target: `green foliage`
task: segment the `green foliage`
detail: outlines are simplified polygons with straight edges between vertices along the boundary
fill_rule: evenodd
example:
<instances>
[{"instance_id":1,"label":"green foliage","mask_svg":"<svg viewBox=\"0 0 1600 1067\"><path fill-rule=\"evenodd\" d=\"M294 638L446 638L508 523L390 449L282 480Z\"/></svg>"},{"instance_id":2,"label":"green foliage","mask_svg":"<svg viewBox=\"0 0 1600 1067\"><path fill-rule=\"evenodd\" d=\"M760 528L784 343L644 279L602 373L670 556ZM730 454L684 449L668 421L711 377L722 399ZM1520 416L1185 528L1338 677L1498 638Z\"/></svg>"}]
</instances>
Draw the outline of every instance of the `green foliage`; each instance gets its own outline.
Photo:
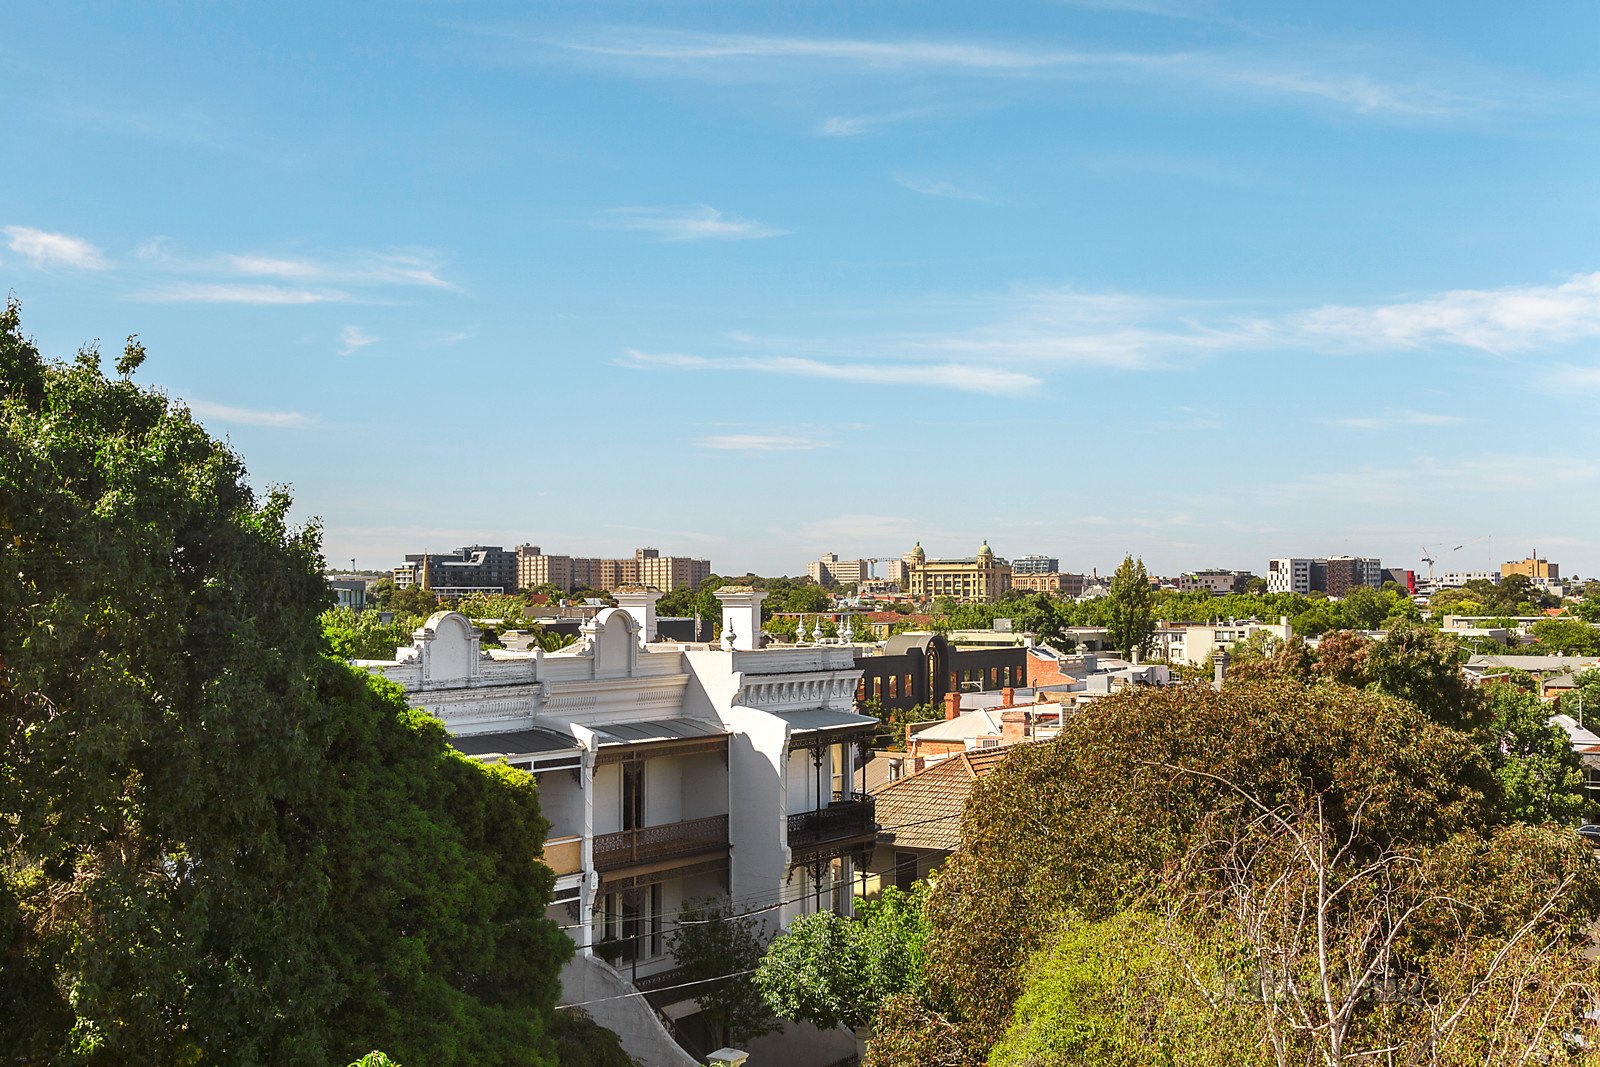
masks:
<instances>
[{"instance_id":1,"label":"green foliage","mask_svg":"<svg viewBox=\"0 0 1600 1067\"><path fill-rule=\"evenodd\" d=\"M1235 1003L1206 996L1213 991L1196 983L1195 975L1208 982L1228 964L1226 951L1144 912L1130 909L1098 923L1068 916L1052 939L1028 962L1024 988L1008 1028L989 1056L990 1067L1034 1067L1041 1064L1092 1067L1242 1067L1275 1062Z\"/></svg>"},{"instance_id":2,"label":"green foliage","mask_svg":"<svg viewBox=\"0 0 1600 1067\"><path fill-rule=\"evenodd\" d=\"M1142 559L1136 562L1128 555L1114 573L1106 600L1106 627L1109 643L1127 659L1137 653L1147 652L1156 629L1155 595Z\"/></svg>"},{"instance_id":3,"label":"green foliage","mask_svg":"<svg viewBox=\"0 0 1600 1067\"><path fill-rule=\"evenodd\" d=\"M1227 686L1220 695L1204 687L1133 689L1099 700L1068 719L1055 742L1020 748L975 786L963 819L963 847L946 863L929 902L928 981L931 1007L952 1021L970 1048L987 1048L1003 1031L1018 993L1021 963L1039 946L1052 916L1070 910L1096 922L1134 903L1154 886L1164 866L1219 820L1239 819L1241 802L1232 788L1180 768L1222 776L1270 804L1315 792L1326 797L1332 819L1347 828L1357 803L1362 807L1361 833L1375 848L1391 841L1440 841L1459 828L1498 823L1499 784L1471 739L1439 726L1405 703L1344 688L1269 681Z\"/></svg>"},{"instance_id":4,"label":"green foliage","mask_svg":"<svg viewBox=\"0 0 1600 1067\"><path fill-rule=\"evenodd\" d=\"M1556 598L1540 591L1525 575L1512 575L1504 578L1497 584L1486 579L1474 579L1459 587L1440 590L1429 599L1429 610L1439 614L1506 616L1525 616L1538 614L1543 608L1556 606Z\"/></svg>"},{"instance_id":5,"label":"green foliage","mask_svg":"<svg viewBox=\"0 0 1600 1067\"><path fill-rule=\"evenodd\" d=\"M9 724L0 753L0 812L8 827L0 863L1 1048L26 1063L328 1063L380 1046L413 1063L550 1063L542 1030L570 944L544 917L551 877L535 860L544 832L531 779L467 762L448 749L441 727L365 676L325 657L318 617L329 605L315 527L291 530L285 492L253 493L240 459L162 395L104 375L91 349L69 364L47 363L24 336L14 302L0 317L0 721Z\"/></svg>"},{"instance_id":6,"label":"green foliage","mask_svg":"<svg viewBox=\"0 0 1600 1067\"><path fill-rule=\"evenodd\" d=\"M348 1067L402 1067L397 1063L380 1050L373 1050L351 1063Z\"/></svg>"},{"instance_id":7,"label":"green foliage","mask_svg":"<svg viewBox=\"0 0 1600 1067\"><path fill-rule=\"evenodd\" d=\"M319 620L331 654L340 659L392 660L398 648L412 644L412 633L426 621L416 616L396 614L388 625L382 622L380 612L371 610L357 612L349 608L335 607L324 612Z\"/></svg>"},{"instance_id":8,"label":"green foliage","mask_svg":"<svg viewBox=\"0 0 1600 1067\"><path fill-rule=\"evenodd\" d=\"M857 900L858 918L850 919L825 911L797 918L769 947L754 978L755 985L772 1011L786 1018L811 1022L824 1031L840 1026L864 1027L887 999L901 994L920 996L923 990L924 945L928 934L924 912L927 884L919 882L912 894L888 887L876 901Z\"/></svg>"},{"instance_id":9,"label":"green foliage","mask_svg":"<svg viewBox=\"0 0 1600 1067\"><path fill-rule=\"evenodd\" d=\"M565 1008L555 1012L550 1027L550 1035L555 1043L557 1063L562 1067L638 1067L637 1062L623 1048L617 1034L598 1024L582 1008Z\"/></svg>"},{"instance_id":10,"label":"green foliage","mask_svg":"<svg viewBox=\"0 0 1600 1067\"><path fill-rule=\"evenodd\" d=\"M1454 639L1420 625L1402 624L1390 629L1383 641L1372 644L1365 666L1364 675L1368 683L1383 692L1410 702L1435 721L1459 729L1472 729L1484 721L1483 701L1460 670L1461 651Z\"/></svg>"},{"instance_id":11,"label":"green foliage","mask_svg":"<svg viewBox=\"0 0 1600 1067\"><path fill-rule=\"evenodd\" d=\"M1531 629L1532 636L1538 641L1539 650L1555 654L1589 656L1600 655L1600 628L1582 619L1550 618L1534 623Z\"/></svg>"},{"instance_id":12,"label":"green foliage","mask_svg":"<svg viewBox=\"0 0 1600 1067\"><path fill-rule=\"evenodd\" d=\"M760 920L754 916L735 914L726 900L691 900L682 905L675 928L667 934L667 946L688 982L697 982L694 998L708 1026L723 1046L742 1042L778 1029L764 1000L751 978L763 955Z\"/></svg>"},{"instance_id":13,"label":"green foliage","mask_svg":"<svg viewBox=\"0 0 1600 1067\"><path fill-rule=\"evenodd\" d=\"M1482 747L1502 785L1504 810L1512 818L1530 825L1550 821L1569 823L1579 820L1585 811L1582 763L1565 730L1549 723L1549 709L1536 695L1510 685L1494 684L1487 687L1488 721L1482 729Z\"/></svg>"}]
</instances>

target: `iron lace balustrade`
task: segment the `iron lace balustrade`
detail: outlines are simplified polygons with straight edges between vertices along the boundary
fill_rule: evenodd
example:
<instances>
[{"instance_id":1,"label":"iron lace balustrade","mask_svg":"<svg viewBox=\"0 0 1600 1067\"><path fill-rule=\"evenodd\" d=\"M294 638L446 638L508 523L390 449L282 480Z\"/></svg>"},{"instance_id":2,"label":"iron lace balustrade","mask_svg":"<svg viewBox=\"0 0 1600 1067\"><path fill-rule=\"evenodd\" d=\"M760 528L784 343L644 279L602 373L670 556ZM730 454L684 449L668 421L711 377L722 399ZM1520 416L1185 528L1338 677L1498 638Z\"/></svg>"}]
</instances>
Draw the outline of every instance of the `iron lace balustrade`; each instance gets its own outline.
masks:
<instances>
[{"instance_id":1,"label":"iron lace balustrade","mask_svg":"<svg viewBox=\"0 0 1600 1067\"><path fill-rule=\"evenodd\" d=\"M830 806L818 810L788 815L788 843L792 849L875 834L876 830L874 798L867 794L835 792Z\"/></svg>"},{"instance_id":2,"label":"iron lace balustrade","mask_svg":"<svg viewBox=\"0 0 1600 1067\"><path fill-rule=\"evenodd\" d=\"M717 816L683 821L595 836L593 847L594 864L597 871L606 872L637 864L694 855L728 847L728 815Z\"/></svg>"}]
</instances>

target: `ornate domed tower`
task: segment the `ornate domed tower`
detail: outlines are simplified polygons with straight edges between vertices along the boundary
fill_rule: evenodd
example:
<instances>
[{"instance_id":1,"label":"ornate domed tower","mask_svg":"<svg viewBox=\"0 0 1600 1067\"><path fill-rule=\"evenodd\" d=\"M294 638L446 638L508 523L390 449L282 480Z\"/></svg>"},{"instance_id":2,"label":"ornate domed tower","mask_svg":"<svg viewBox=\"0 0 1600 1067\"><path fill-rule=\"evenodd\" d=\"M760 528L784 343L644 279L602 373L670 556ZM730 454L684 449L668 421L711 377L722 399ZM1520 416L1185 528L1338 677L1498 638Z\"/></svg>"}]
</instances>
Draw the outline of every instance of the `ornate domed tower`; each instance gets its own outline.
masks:
<instances>
[{"instance_id":1,"label":"ornate domed tower","mask_svg":"<svg viewBox=\"0 0 1600 1067\"><path fill-rule=\"evenodd\" d=\"M994 555L986 539L985 539L978 552L977 559L980 565L985 566L993 565Z\"/></svg>"}]
</instances>

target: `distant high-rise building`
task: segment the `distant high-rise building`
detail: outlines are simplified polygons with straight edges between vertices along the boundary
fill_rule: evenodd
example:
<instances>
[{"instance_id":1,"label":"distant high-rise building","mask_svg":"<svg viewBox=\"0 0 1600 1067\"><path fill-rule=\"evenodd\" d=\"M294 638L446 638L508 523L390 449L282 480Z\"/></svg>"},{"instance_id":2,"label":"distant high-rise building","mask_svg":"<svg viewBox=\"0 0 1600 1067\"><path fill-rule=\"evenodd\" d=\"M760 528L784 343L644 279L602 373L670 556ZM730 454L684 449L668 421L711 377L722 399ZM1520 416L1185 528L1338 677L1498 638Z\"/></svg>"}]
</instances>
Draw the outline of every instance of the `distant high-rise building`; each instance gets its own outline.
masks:
<instances>
[{"instance_id":1,"label":"distant high-rise building","mask_svg":"<svg viewBox=\"0 0 1600 1067\"><path fill-rule=\"evenodd\" d=\"M1559 565L1537 556L1537 550L1532 555L1520 561L1506 561L1501 568L1501 577L1509 577L1515 575L1523 575L1539 583L1559 581Z\"/></svg>"},{"instance_id":2,"label":"distant high-rise building","mask_svg":"<svg viewBox=\"0 0 1600 1067\"><path fill-rule=\"evenodd\" d=\"M539 546L524 544L516 549L517 581L521 589L551 584L564 591L590 588L608 592L625 586L646 585L666 592L684 584L695 590L710 574L710 561L684 557L662 556L656 548L638 548L632 558L607 559L544 554Z\"/></svg>"},{"instance_id":3,"label":"distant high-rise building","mask_svg":"<svg viewBox=\"0 0 1600 1067\"><path fill-rule=\"evenodd\" d=\"M862 559L842 560L834 553L829 553L807 564L807 575L819 585L859 585L869 579L872 573L872 561Z\"/></svg>"},{"instance_id":4,"label":"distant high-rise building","mask_svg":"<svg viewBox=\"0 0 1600 1067\"><path fill-rule=\"evenodd\" d=\"M1267 574L1268 592L1308 594L1313 591L1322 591L1333 597L1341 597L1357 586L1382 587L1383 569L1380 560L1373 558L1342 556L1313 558L1284 558L1269 560Z\"/></svg>"},{"instance_id":5,"label":"distant high-rise building","mask_svg":"<svg viewBox=\"0 0 1600 1067\"><path fill-rule=\"evenodd\" d=\"M1025 555L1011 560L1011 567L1014 575L1056 573L1060 571L1059 559L1040 555Z\"/></svg>"},{"instance_id":6,"label":"distant high-rise building","mask_svg":"<svg viewBox=\"0 0 1600 1067\"><path fill-rule=\"evenodd\" d=\"M396 586L419 585L440 596L459 596L474 593L511 593L517 590L517 555L498 546L473 545L458 549L451 553L432 553L408 554L403 565L393 571Z\"/></svg>"}]
</instances>

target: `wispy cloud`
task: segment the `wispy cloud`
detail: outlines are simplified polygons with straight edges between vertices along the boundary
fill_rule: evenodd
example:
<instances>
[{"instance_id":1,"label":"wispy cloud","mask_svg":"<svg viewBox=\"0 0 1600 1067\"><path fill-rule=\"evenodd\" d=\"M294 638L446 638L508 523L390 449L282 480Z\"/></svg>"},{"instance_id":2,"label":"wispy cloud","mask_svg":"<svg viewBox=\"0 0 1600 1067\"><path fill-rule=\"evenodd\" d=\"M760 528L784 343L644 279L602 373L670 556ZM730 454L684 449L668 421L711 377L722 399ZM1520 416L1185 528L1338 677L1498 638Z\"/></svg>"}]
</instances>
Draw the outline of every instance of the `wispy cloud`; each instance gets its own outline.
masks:
<instances>
[{"instance_id":1,"label":"wispy cloud","mask_svg":"<svg viewBox=\"0 0 1600 1067\"><path fill-rule=\"evenodd\" d=\"M691 207L633 207L612 209L606 212L597 224L603 228L641 232L665 241L730 240L752 240L786 235L791 231L759 222L730 215L705 204Z\"/></svg>"},{"instance_id":2,"label":"wispy cloud","mask_svg":"<svg viewBox=\"0 0 1600 1067\"><path fill-rule=\"evenodd\" d=\"M872 131L877 125L867 116L830 116L819 123L816 131L819 136L844 138L861 136Z\"/></svg>"},{"instance_id":3,"label":"wispy cloud","mask_svg":"<svg viewBox=\"0 0 1600 1067\"><path fill-rule=\"evenodd\" d=\"M7 248L25 258L33 268L67 267L89 270L105 270L110 264L101 250L89 242L79 237L22 226L4 226L3 232L7 239Z\"/></svg>"},{"instance_id":4,"label":"wispy cloud","mask_svg":"<svg viewBox=\"0 0 1600 1067\"><path fill-rule=\"evenodd\" d=\"M132 294L134 300L151 303L201 303L275 305L298 305L350 301L350 294L339 290L293 288L264 284L245 284L181 282L158 286Z\"/></svg>"},{"instance_id":5,"label":"wispy cloud","mask_svg":"<svg viewBox=\"0 0 1600 1067\"><path fill-rule=\"evenodd\" d=\"M305 284L338 284L384 286L418 286L454 290L455 285L441 277L442 261L436 253L421 251L355 251L331 254L324 257L283 256L268 254L231 254L223 256L220 265L229 272L245 276L266 277Z\"/></svg>"},{"instance_id":6,"label":"wispy cloud","mask_svg":"<svg viewBox=\"0 0 1600 1067\"><path fill-rule=\"evenodd\" d=\"M1249 92L1269 98L1318 100L1358 112L1414 117L1438 117L1476 111L1498 105L1481 87L1488 78L1460 78L1461 85L1430 84L1405 77L1390 81L1365 72L1344 70L1323 59L1223 51L1148 52L963 41L797 37L679 33L632 30L565 44L574 53L653 64L664 70L695 74L714 70L718 78L741 72L753 81L777 78L786 64L830 64L842 70L879 75L943 73L992 78L1116 78L1126 81L1160 80L1172 85ZM825 121L820 132L833 136L855 136L866 130L860 119L843 116Z\"/></svg>"},{"instance_id":7,"label":"wispy cloud","mask_svg":"<svg viewBox=\"0 0 1600 1067\"><path fill-rule=\"evenodd\" d=\"M202 420L277 428L300 429L311 425L311 419L298 412L278 412L243 408L190 399L184 402L195 416Z\"/></svg>"},{"instance_id":8,"label":"wispy cloud","mask_svg":"<svg viewBox=\"0 0 1600 1067\"><path fill-rule=\"evenodd\" d=\"M694 442L698 447L715 450L749 452L786 452L809 451L830 447L832 442L813 437L752 434L705 435Z\"/></svg>"},{"instance_id":9,"label":"wispy cloud","mask_svg":"<svg viewBox=\"0 0 1600 1067\"><path fill-rule=\"evenodd\" d=\"M1455 290L1432 296L1369 306L1329 305L1289 317L1281 325L1283 331L1321 345L1367 349L1417 348L1446 344L1506 353L1600 336L1600 272L1576 275L1564 283L1481 290Z\"/></svg>"},{"instance_id":10,"label":"wispy cloud","mask_svg":"<svg viewBox=\"0 0 1600 1067\"><path fill-rule=\"evenodd\" d=\"M874 363L832 362L808 358L777 356L738 357L703 357L694 355L650 353L627 349L622 365L645 369L692 371L738 371L858 383L904 385L956 390L992 395L1020 395L1035 389L1043 383L1034 376L1005 369L975 364L941 363Z\"/></svg>"},{"instance_id":11,"label":"wispy cloud","mask_svg":"<svg viewBox=\"0 0 1600 1067\"><path fill-rule=\"evenodd\" d=\"M960 187L949 181L925 179L902 175L896 175L893 180L903 187L917 193L932 197L982 202L987 202L989 198L979 193Z\"/></svg>"},{"instance_id":12,"label":"wispy cloud","mask_svg":"<svg viewBox=\"0 0 1600 1067\"><path fill-rule=\"evenodd\" d=\"M1600 339L1600 277L1600 273L1546 285L1458 291L1367 305L1332 305L1268 315L1250 310L1246 301L1200 301L1117 293L1088 293L1070 288L1024 291L968 300L978 322L952 329L845 336L762 338L740 333L725 334L719 344L739 346L735 353L710 356L628 351L623 364L640 368L763 373L877 384L911 384L1001 396L1025 395L1044 385L1043 368L1102 368L1142 371L1179 367L1235 354L1355 356L1476 350L1500 356L1549 352L1562 346ZM1452 424L1454 416L1393 410L1381 416L1353 416L1339 425L1363 429ZM1582 365L1558 365L1549 382L1557 388L1600 389L1600 373Z\"/></svg>"},{"instance_id":13,"label":"wispy cloud","mask_svg":"<svg viewBox=\"0 0 1600 1067\"><path fill-rule=\"evenodd\" d=\"M340 355L349 356L362 348L380 342L380 338L370 335L359 326L349 325L343 328L340 334Z\"/></svg>"},{"instance_id":14,"label":"wispy cloud","mask_svg":"<svg viewBox=\"0 0 1600 1067\"><path fill-rule=\"evenodd\" d=\"M1405 427L1436 427L1456 425L1469 421L1465 417L1416 411L1398 411L1370 417L1353 417L1330 420L1331 425L1356 429L1383 430Z\"/></svg>"}]
</instances>

